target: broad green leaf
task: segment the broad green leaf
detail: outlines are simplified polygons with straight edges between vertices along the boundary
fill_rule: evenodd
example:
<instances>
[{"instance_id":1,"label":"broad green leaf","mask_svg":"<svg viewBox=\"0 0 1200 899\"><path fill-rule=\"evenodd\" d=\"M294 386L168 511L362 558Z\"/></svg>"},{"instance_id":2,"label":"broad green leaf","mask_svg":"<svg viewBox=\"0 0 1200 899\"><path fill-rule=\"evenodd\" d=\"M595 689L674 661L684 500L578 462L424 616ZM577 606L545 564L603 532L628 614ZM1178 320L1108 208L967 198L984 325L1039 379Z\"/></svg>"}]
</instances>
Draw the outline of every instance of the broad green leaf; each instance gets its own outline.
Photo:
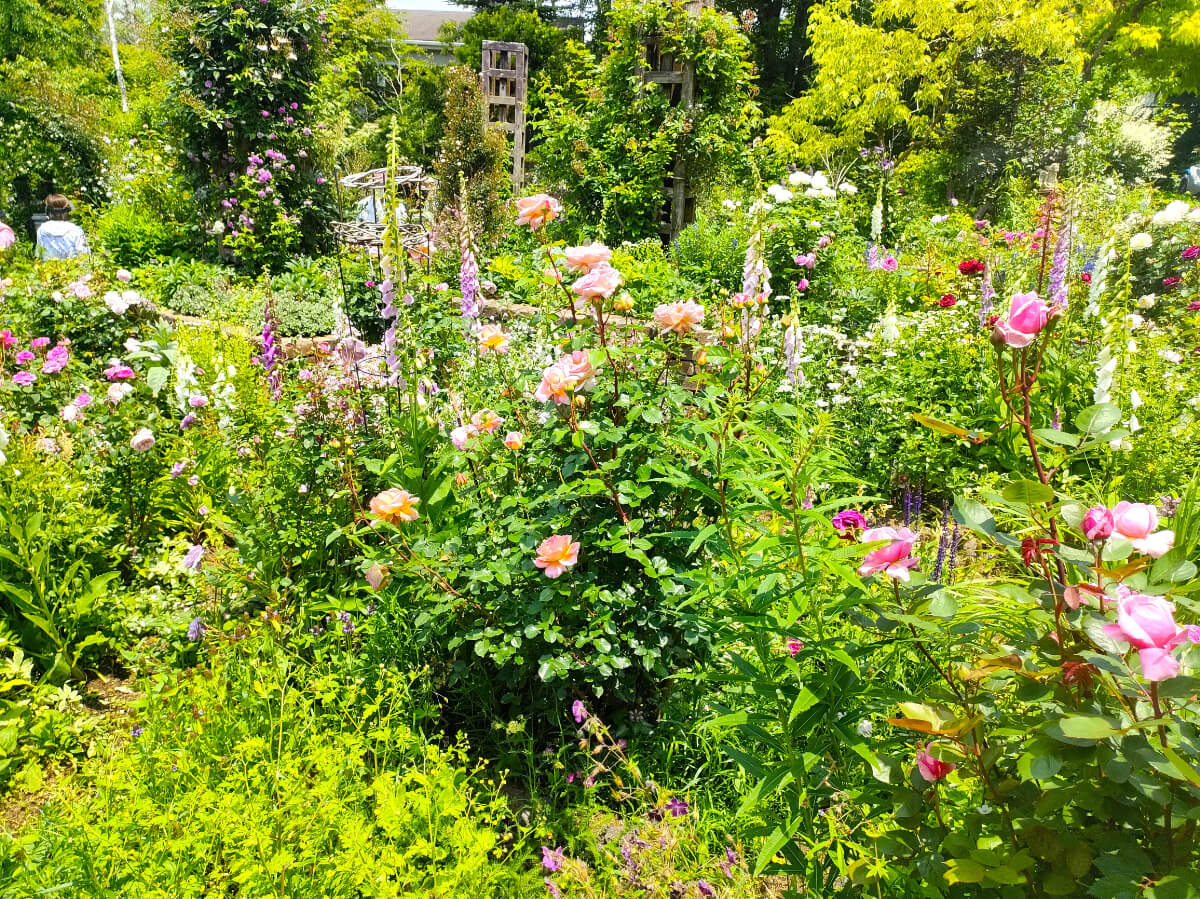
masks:
<instances>
[{"instance_id":1,"label":"broad green leaf","mask_svg":"<svg viewBox=\"0 0 1200 899\"><path fill-rule=\"evenodd\" d=\"M1050 428L1034 429L1034 436L1041 441L1047 443L1062 446L1074 447L1079 445L1081 439L1079 435L1073 433L1061 431Z\"/></svg>"},{"instance_id":2,"label":"broad green leaf","mask_svg":"<svg viewBox=\"0 0 1200 899\"><path fill-rule=\"evenodd\" d=\"M1121 410L1113 404L1100 404L1087 407L1078 414L1074 421L1076 427L1091 436L1102 434L1106 432L1121 420Z\"/></svg>"},{"instance_id":3,"label":"broad green leaf","mask_svg":"<svg viewBox=\"0 0 1200 899\"><path fill-rule=\"evenodd\" d=\"M980 863L970 859L947 859L945 878L949 884L962 883L982 883L987 870Z\"/></svg>"},{"instance_id":4,"label":"broad green leaf","mask_svg":"<svg viewBox=\"0 0 1200 899\"><path fill-rule=\"evenodd\" d=\"M1119 734L1120 730L1109 720L1099 716L1076 715L1064 717L1057 722L1063 735L1073 739L1088 740L1102 740Z\"/></svg>"},{"instance_id":5,"label":"broad green leaf","mask_svg":"<svg viewBox=\"0 0 1200 899\"><path fill-rule=\"evenodd\" d=\"M1051 502L1055 499L1053 489L1039 481L1024 479L1009 484L1002 491L1002 497L1008 502L1032 505Z\"/></svg>"},{"instance_id":6,"label":"broad green leaf","mask_svg":"<svg viewBox=\"0 0 1200 899\"><path fill-rule=\"evenodd\" d=\"M970 434L967 430L930 416L914 413L913 416L914 420L926 427L947 435L963 438L967 438Z\"/></svg>"}]
</instances>

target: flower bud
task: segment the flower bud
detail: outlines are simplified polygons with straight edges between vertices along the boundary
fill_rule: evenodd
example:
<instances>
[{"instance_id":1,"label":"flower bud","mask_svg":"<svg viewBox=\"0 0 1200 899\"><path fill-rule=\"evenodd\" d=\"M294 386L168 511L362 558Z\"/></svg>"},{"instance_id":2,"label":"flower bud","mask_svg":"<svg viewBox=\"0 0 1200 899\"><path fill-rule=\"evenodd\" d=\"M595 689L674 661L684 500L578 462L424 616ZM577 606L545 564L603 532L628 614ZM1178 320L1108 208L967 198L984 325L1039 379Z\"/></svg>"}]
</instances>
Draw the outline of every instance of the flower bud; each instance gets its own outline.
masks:
<instances>
[{"instance_id":1,"label":"flower bud","mask_svg":"<svg viewBox=\"0 0 1200 899\"><path fill-rule=\"evenodd\" d=\"M1112 511L1103 506L1097 506L1088 510L1084 515L1082 523L1083 532L1089 541L1103 541L1112 535L1115 527L1115 519Z\"/></svg>"}]
</instances>

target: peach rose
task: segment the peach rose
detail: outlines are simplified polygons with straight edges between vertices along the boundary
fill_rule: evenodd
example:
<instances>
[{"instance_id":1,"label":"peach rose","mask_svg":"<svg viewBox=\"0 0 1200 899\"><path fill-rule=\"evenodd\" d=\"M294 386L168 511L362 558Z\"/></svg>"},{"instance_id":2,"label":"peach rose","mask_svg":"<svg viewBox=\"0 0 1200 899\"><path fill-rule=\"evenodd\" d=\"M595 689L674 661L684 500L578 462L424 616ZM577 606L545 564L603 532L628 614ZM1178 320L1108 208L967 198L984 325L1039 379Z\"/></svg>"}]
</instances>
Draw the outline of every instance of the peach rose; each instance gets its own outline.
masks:
<instances>
[{"instance_id":1,"label":"peach rose","mask_svg":"<svg viewBox=\"0 0 1200 899\"><path fill-rule=\"evenodd\" d=\"M507 353L509 348L509 338L502 330L500 326L493 324L484 324L478 334L478 347L480 353Z\"/></svg>"},{"instance_id":2,"label":"peach rose","mask_svg":"<svg viewBox=\"0 0 1200 899\"><path fill-rule=\"evenodd\" d=\"M544 193L540 193L516 200L518 214L516 225L528 225L532 231L536 231L545 224L558 216L561 211L561 206L557 200Z\"/></svg>"},{"instance_id":3,"label":"peach rose","mask_svg":"<svg viewBox=\"0 0 1200 899\"><path fill-rule=\"evenodd\" d=\"M410 522L416 520L418 516L416 508L420 501L417 497L402 488L390 488L373 497L370 502L370 510L379 520L395 525L401 522Z\"/></svg>"},{"instance_id":4,"label":"peach rose","mask_svg":"<svg viewBox=\"0 0 1200 899\"><path fill-rule=\"evenodd\" d=\"M509 431L506 435L503 441L505 447L515 452L521 450L524 445L524 435L519 431Z\"/></svg>"},{"instance_id":5,"label":"peach rose","mask_svg":"<svg viewBox=\"0 0 1200 899\"><path fill-rule=\"evenodd\" d=\"M503 423L504 419L497 414L494 410L488 409L484 409L472 415L471 420L471 427L478 433L484 433L488 434L493 433L500 428Z\"/></svg>"},{"instance_id":6,"label":"peach rose","mask_svg":"<svg viewBox=\"0 0 1200 899\"><path fill-rule=\"evenodd\" d=\"M612 255L612 250L600 242L594 242L590 244L581 246L567 247L564 252L568 269L574 272L586 273L599 264L606 264L610 262Z\"/></svg>"},{"instance_id":7,"label":"peach rose","mask_svg":"<svg viewBox=\"0 0 1200 899\"><path fill-rule=\"evenodd\" d=\"M569 393L574 387L574 380L565 366L560 363L554 363L545 369L540 383L534 393L534 398L541 403L552 399L556 404L565 405L571 403Z\"/></svg>"},{"instance_id":8,"label":"peach rose","mask_svg":"<svg viewBox=\"0 0 1200 899\"><path fill-rule=\"evenodd\" d=\"M569 568L573 567L577 562L580 546L579 542L573 542L571 536L566 534L557 534L547 538L539 545L534 563L536 567L543 570L546 576L553 579L559 577Z\"/></svg>"},{"instance_id":9,"label":"peach rose","mask_svg":"<svg viewBox=\"0 0 1200 899\"><path fill-rule=\"evenodd\" d=\"M661 304L655 308L654 317L657 324L665 331L670 331L682 335L698 329L703 321L705 313L704 307L696 302L689 300L680 302Z\"/></svg>"}]
</instances>

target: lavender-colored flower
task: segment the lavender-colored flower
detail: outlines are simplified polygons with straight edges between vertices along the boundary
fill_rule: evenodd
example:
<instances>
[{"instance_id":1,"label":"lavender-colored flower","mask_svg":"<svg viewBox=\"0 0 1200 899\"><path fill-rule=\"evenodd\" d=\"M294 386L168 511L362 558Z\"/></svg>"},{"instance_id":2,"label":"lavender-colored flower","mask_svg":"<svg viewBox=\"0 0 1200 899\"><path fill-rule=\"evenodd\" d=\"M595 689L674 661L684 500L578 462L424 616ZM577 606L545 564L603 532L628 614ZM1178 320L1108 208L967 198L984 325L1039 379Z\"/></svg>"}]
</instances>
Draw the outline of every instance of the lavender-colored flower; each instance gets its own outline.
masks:
<instances>
[{"instance_id":1,"label":"lavender-colored flower","mask_svg":"<svg viewBox=\"0 0 1200 899\"><path fill-rule=\"evenodd\" d=\"M559 871L564 860L564 850L561 846L551 849L546 846L542 846L542 864L544 869L552 873Z\"/></svg>"},{"instance_id":2,"label":"lavender-colored flower","mask_svg":"<svg viewBox=\"0 0 1200 899\"><path fill-rule=\"evenodd\" d=\"M206 549L203 545L197 544L191 546L183 561L184 568L194 571L200 570L203 559L206 553Z\"/></svg>"},{"instance_id":3,"label":"lavender-colored flower","mask_svg":"<svg viewBox=\"0 0 1200 899\"><path fill-rule=\"evenodd\" d=\"M469 230L464 218L463 226L460 230L460 288L462 295L460 309L462 316L469 319L477 318L481 310L481 305L477 300L479 289L479 276L478 265L471 247Z\"/></svg>"},{"instance_id":4,"label":"lavender-colored flower","mask_svg":"<svg viewBox=\"0 0 1200 899\"><path fill-rule=\"evenodd\" d=\"M544 878L544 884L549 894L554 899L561 899L562 894L559 888L553 881L548 878Z\"/></svg>"},{"instance_id":5,"label":"lavender-colored flower","mask_svg":"<svg viewBox=\"0 0 1200 899\"><path fill-rule=\"evenodd\" d=\"M141 736L144 730L142 726L135 725L131 729L131 736L136 739Z\"/></svg>"},{"instance_id":6,"label":"lavender-colored flower","mask_svg":"<svg viewBox=\"0 0 1200 899\"><path fill-rule=\"evenodd\" d=\"M575 700L572 705L572 714L576 723L581 724L590 716L584 704L581 700Z\"/></svg>"},{"instance_id":7,"label":"lavender-colored flower","mask_svg":"<svg viewBox=\"0 0 1200 899\"><path fill-rule=\"evenodd\" d=\"M1052 265L1048 278L1048 293L1052 305L1062 308L1066 308L1068 300L1067 279L1067 273L1069 257L1069 247L1070 229L1068 221L1064 217L1053 252Z\"/></svg>"},{"instance_id":8,"label":"lavender-colored flower","mask_svg":"<svg viewBox=\"0 0 1200 899\"><path fill-rule=\"evenodd\" d=\"M951 534L946 574L946 584L952 584L960 536L960 526L957 520L955 520Z\"/></svg>"},{"instance_id":9,"label":"lavender-colored flower","mask_svg":"<svg viewBox=\"0 0 1200 899\"><path fill-rule=\"evenodd\" d=\"M732 867L739 865L739 858L732 847L726 847L725 852L725 858L719 861L719 865L727 878L733 879Z\"/></svg>"},{"instance_id":10,"label":"lavender-colored flower","mask_svg":"<svg viewBox=\"0 0 1200 899\"><path fill-rule=\"evenodd\" d=\"M666 804L667 811L674 817L678 818L687 814L689 807L687 801L677 797L672 797Z\"/></svg>"},{"instance_id":11,"label":"lavender-colored flower","mask_svg":"<svg viewBox=\"0 0 1200 899\"><path fill-rule=\"evenodd\" d=\"M700 895L706 897L715 897L716 893L712 886L705 880L699 879L695 884Z\"/></svg>"},{"instance_id":12,"label":"lavender-colored flower","mask_svg":"<svg viewBox=\"0 0 1200 899\"><path fill-rule=\"evenodd\" d=\"M931 579L936 582L940 580L947 550L949 541L949 532L948 528L949 514L949 506L948 501L943 503L943 513L937 555L935 563L931 573Z\"/></svg>"},{"instance_id":13,"label":"lavender-colored flower","mask_svg":"<svg viewBox=\"0 0 1200 899\"><path fill-rule=\"evenodd\" d=\"M989 313L994 309L996 293L992 283L991 268L989 265L984 272L981 287L981 303L979 319L981 328L985 322Z\"/></svg>"},{"instance_id":14,"label":"lavender-colored flower","mask_svg":"<svg viewBox=\"0 0 1200 899\"><path fill-rule=\"evenodd\" d=\"M262 351L260 357L260 361L266 373L273 400L278 400L281 393L282 385L279 351L275 336L275 326L272 303L267 303L264 309L264 319L261 340Z\"/></svg>"},{"instance_id":15,"label":"lavender-colored flower","mask_svg":"<svg viewBox=\"0 0 1200 899\"><path fill-rule=\"evenodd\" d=\"M207 629L206 625L201 617L196 617L189 625L187 632L187 637L190 642L201 642L204 638Z\"/></svg>"},{"instance_id":16,"label":"lavender-colored flower","mask_svg":"<svg viewBox=\"0 0 1200 899\"><path fill-rule=\"evenodd\" d=\"M192 427L197 419L196 413L192 412L188 412L183 418L180 423L180 428L185 431Z\"/></svg>"}]
</instances>

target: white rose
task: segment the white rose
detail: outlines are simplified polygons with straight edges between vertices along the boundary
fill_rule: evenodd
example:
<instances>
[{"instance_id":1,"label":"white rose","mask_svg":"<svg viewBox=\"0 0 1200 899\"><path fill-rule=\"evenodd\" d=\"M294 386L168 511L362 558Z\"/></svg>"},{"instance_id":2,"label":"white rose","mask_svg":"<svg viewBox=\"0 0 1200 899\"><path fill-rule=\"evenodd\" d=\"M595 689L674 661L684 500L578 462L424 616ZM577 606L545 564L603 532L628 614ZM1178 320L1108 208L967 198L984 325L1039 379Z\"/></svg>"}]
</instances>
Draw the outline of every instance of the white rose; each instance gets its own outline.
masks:
<instances>
[{"instance_id":1,"label":"white rose","mask_svg":"<svg viewBox=\"0 0 1200 899\"><path fill-rule=\"evenodd\" d=\"M1129 243L1130 250L1144 250L1150 248L1153 243L1152 236L1145 232L1138 232L1131 237Z\"/></svg>"},{"instance_id":2,"label":"white rose","mask_svg":"<svg viewBox=\"0 0 1200 899\"><path fill-rule=\"evenodd\" d=\"M811 184L813 177L806 172L797 171L790 174L788 178L789 183L792 187Z\"/></svg>"},{"instance_id":3,"label":"white rose","mask_svg":"<svg viewBox=\"0 0 1200 899\"><path fill-rule=\"evenodd\" d=\"M851 195L857 194L857 187L853 184L849 182L843 182L838 186L838 190Z\"/></svg>"},{"instance_id":4,"label":"white rose","mask_svg":"<svg viewBox=\"0 0 1200 899\"><path fill-rule=\"evenodd\" d=\"M113 314L118 315L122 315L129 309L129 303L125 301L122 295L114 291L108 291L104 297L104 302Z\"/></svg>"},{"instance_id":5,"label":"white rose","mask_svg":"<svg viewBox=\"0 0 1200 899\"><path fill-rule=\"evenodd\" d=\"M1191 208L1187 201L1177 200L1171 202L1163 209L1153 215L1150 223L1157 225L1172 225L1180 223L1189 212Z\"/></svg>"},{"instance_id":6,"label":"white rose","mask_svg":"<svg viewBox=\"0 0 1200 899\"><path fill-rule=\"evenodd\" d=\"M767 191L777 203L785 203L791 200L794 196L791 191L779 184L773 184L767 188Z\"/></svg>"},{"instance_id":7,"label":"white rose","mask_svg":"<svg viewBox=\"0 0 1200 899\"><path fill-rule=\"evenodd\" d=\"M131 448L140 453L144 453L150 450L153 446L155 442L155 438L152 432L147 428L143 427L133 435L130 441Z\"/></svg>"},{"instance_id":8,"label":"white rose","mask_svg":"<svg viewBox=\"0 0 1200 899\"><path fill-rule=\"evenodd\" d=\"M824 173L818 171L811 177L811 186L819 190L823 190L829 186L828 180Z\"/></svg>"},{"instance_id":9,"label":"white rose","mask_svg":"<svg viewBox=\"0 0 1200 899\"><path fill-rule=\"evenodd\" d=\"M60 414L63 420L69 422L73 422L78 419L80 411L78 407L72 403L67 405L61 410Z\"/></svg>"}]
</instances>

